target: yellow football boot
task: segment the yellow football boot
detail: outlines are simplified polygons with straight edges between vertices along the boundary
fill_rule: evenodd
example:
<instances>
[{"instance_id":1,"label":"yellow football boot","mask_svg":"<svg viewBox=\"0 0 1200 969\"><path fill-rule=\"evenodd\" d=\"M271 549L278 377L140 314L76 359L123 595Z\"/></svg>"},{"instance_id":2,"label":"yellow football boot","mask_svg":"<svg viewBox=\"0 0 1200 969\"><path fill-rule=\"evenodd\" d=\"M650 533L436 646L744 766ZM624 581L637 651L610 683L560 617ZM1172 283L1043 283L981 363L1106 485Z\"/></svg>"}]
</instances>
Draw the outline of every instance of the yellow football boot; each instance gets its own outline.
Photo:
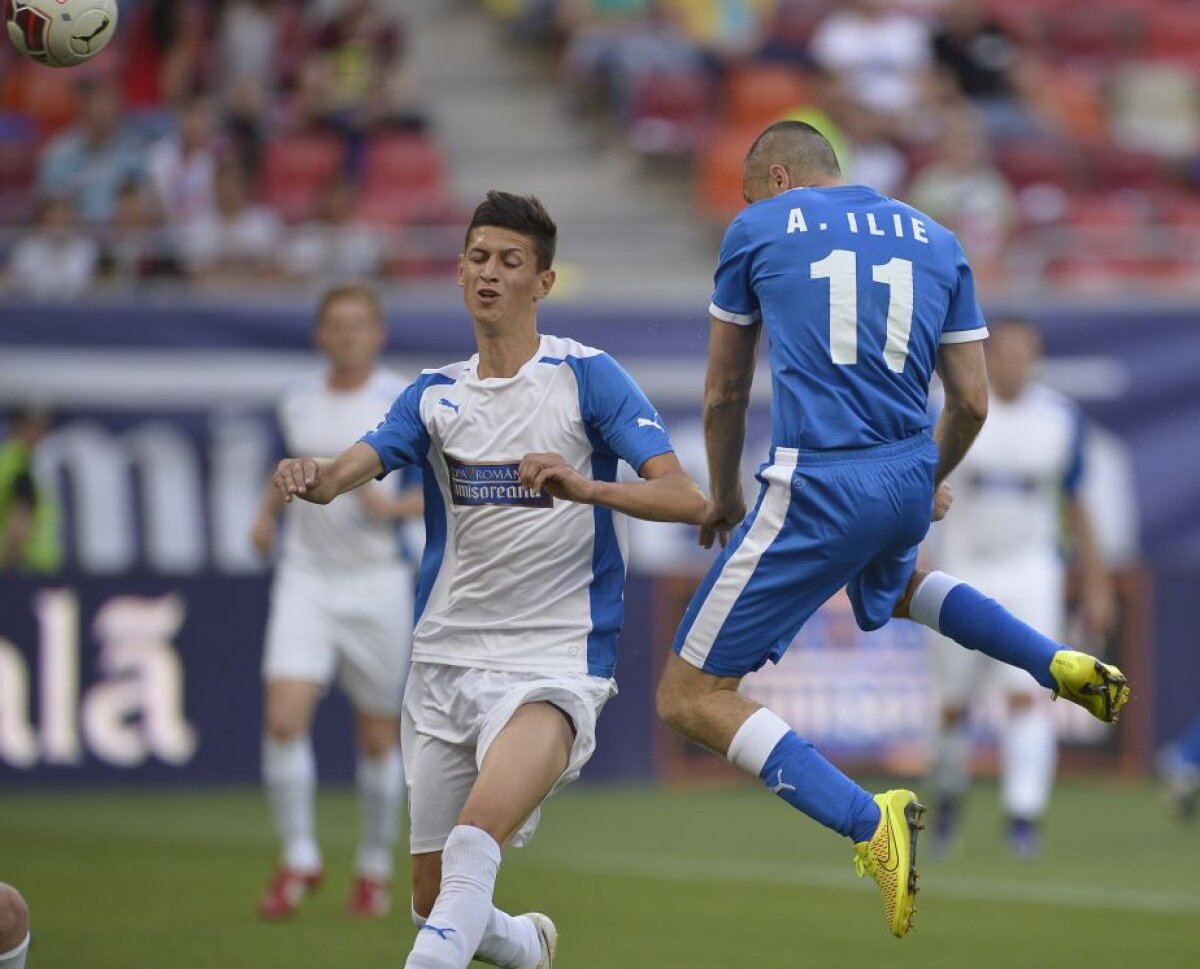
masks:
<instances>
[{"instance_id":1,"label":"yellow football boot","mask_svg":"<svg viewBox=\"0 0 1200 969\"><path fill-rule=\"evenodd\" d=\"M855 844L854 864L859 878L869 873L877 884L883 897L885 915L890 932L899 939L912 927L918 878L915 866L918 833L924 826L919 822L926 809L918 802L914 793L907 790L893 790L873 796L881 812L881 819L871 840Z\"/></svg>"},{"instance_id":2,"label":"yellow football boot","mask_svg":"<svg viewBox=\"0 0 1200 969\"><path fill-rule=\"evenodd\" d=\"M1131 695L1126 677L1116 667L1103 663L1086 653L1063 649L1055 654L1050 665L1050 671L1058 686L1054 696L1061 696L1083 707L1100 720L1109 723L1117 722L1120 711Z\"/></svg>"}]
</instances>

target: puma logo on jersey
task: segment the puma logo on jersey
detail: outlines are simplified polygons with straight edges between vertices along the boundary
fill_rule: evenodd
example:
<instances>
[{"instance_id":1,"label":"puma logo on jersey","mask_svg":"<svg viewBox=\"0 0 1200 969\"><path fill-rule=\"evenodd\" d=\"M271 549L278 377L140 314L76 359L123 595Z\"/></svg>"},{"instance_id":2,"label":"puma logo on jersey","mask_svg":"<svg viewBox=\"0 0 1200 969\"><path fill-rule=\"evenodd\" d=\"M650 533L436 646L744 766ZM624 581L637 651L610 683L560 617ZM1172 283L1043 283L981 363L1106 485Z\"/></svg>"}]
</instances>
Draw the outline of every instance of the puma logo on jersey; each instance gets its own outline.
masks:
<instances>
[{"instance_id":1,"label":"puma logo on jersey","mask_svg":"<svg viewBox=\"0 0 1200 969\"><path fill-rule=\"evenodd\" d=\"M644 427L654 427L665 432L665 428L656 420L649 419L642 417L637 417L637 425L639 428Z\"/></svg>"},{"instance_id":2,"label":"puma logo on jersey","mask_svg":"<svg viewBox=\"0 0 1200 969\"><path fill-rule=\"evenodd\" d=\"M430 931L435 933L444 941L448 941L448 935L456 931L453 927L439 928L428 923L421 926L421 931Z\"/></svg>"},{"instance_id":3,"label":"puma logo on jersey","mask_svg":"<svg viewBox=\"0 0 1200 969\"><path fill-rule=\"evenodd\" d=\"M779 794L785 791L796 791L796 786L785 783L783 779L783 770L779 768L775 783L768 785L770 789L773 793Z\"/></svg>"},{"instance_id":4,"label":"puma logo on jersey","mask_svg":"<svg viewBox=\"0 0 1200 969\"><path fill-rule=\"evenodd\" d=\"M444 397L439 399L438 404L454 411L456 415L460 412L461 405L453 402Z\"/></svg>"}]
</instances>

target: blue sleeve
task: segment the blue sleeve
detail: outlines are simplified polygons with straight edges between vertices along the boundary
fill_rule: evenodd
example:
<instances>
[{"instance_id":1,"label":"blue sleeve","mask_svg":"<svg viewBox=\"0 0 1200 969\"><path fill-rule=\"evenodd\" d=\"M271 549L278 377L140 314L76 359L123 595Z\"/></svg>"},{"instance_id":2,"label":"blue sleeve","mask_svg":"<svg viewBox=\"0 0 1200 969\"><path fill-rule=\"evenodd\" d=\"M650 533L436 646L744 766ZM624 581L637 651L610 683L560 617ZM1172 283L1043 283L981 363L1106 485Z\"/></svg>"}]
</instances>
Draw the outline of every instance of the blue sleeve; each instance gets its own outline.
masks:
<instances>
[{"instance_id":1,"label":"blue sleeve","mask_svg":"<svg viewBox=\"0 0 1200 969\"><path fill-rule=\"evenodd\" d=\"M755 324L761 317L760 307L752 286L752 250L748 232L740 216L729 226L722 241L710 310L714 317L729 323L746 326Z\"/></svg>"},{"instance_id":2,"label":"blue sleeve","mask_svg":"<svg viewBox=\"0 0 1200 969\"><path fill-rule=\"evenodd\" d=\"M384 419L375 430L364 435L360 441L369 445L378 453L384 469L384 475L404 465L422 464L430 446L430 437L420 415L420 401L423 391L431 382L423 377L407 387L395 401Z\"/></svg>"},{"instance_id":3,"label":"blue sleeve","mask_svg":"<svg viewBox=\"0 0 1200 969\"><path fill-rule=\"evenodd\" d=\"M1077 496L1085 473L1085 463L1086 423L1081 412L1074 411L1074 425L1071 452L1063 479L1063 488L1067 495L1073 498Z\"/></svg>"},{"instance_id":4,"label":"blue sleeve","mask_svg":"<svg viewBox=\"0 0 1200 969\"><path fill-rule=\"evenodd\" d=\"M649 458L673 451L664 423L641 389L632 378L611 356L602 353L590 357L568 358L567 362L574 370L579 388L581 413L594 448L625 461L637 472Z\"/></svg>"},{"instance_id":5,"label":"blue sleeve","mask_svg":"<svg viewBox=\"0 0 1200 969\"><path fill-rule=\"evenodd\" d=\"M986 321L977 299L972 271L960 244L953 239L956 278L942 331L941 343L965 342L987 336Z\"/></svg>"}]
</instances>

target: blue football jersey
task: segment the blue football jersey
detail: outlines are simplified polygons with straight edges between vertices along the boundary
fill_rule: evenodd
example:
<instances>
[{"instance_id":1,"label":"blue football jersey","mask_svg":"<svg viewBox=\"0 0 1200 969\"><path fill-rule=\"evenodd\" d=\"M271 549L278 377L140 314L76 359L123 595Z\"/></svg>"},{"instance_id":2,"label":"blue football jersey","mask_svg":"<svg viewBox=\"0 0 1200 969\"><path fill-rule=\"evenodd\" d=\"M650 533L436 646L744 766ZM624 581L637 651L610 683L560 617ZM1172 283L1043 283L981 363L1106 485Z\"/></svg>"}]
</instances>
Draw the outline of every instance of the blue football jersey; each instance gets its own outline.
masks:
<instances>
[{"instance_id":1,"label":"blue football jersey","mask_svg":"<svg viewBox=\"0 0 1200 969\"><path fill-rule=\"evenodd\" d=\"M988 334L964 252L952 233L918 210L857 184L834 187L794 189L748 206L730 225L722 243L710 313L717 319L736 325L764 324L769 340L773 387L773 445L817 450L867 447L904 440L928 428L927 394L940 343L981 340Z\"/></svg>"}]
</instances>

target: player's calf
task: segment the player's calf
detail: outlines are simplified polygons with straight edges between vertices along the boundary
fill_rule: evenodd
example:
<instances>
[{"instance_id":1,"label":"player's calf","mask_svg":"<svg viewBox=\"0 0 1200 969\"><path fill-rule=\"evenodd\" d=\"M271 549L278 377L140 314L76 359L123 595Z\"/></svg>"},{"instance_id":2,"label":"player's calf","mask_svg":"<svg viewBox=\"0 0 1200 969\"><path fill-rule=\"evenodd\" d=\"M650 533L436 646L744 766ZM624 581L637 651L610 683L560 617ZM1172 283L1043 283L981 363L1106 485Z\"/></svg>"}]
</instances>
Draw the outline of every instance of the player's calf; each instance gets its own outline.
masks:
<instances>
[{"instance_id":1,"label":"player's calf","mask_svg":"<svg viewBox=\"0 0 1200 969\"><path fill-rule=\"evenodd\" d=\"M22 894L10 885L0 883L0 968L5 969L23 969L30 941L29 926L29 911Z\"/></svg>"}]
</instances>

